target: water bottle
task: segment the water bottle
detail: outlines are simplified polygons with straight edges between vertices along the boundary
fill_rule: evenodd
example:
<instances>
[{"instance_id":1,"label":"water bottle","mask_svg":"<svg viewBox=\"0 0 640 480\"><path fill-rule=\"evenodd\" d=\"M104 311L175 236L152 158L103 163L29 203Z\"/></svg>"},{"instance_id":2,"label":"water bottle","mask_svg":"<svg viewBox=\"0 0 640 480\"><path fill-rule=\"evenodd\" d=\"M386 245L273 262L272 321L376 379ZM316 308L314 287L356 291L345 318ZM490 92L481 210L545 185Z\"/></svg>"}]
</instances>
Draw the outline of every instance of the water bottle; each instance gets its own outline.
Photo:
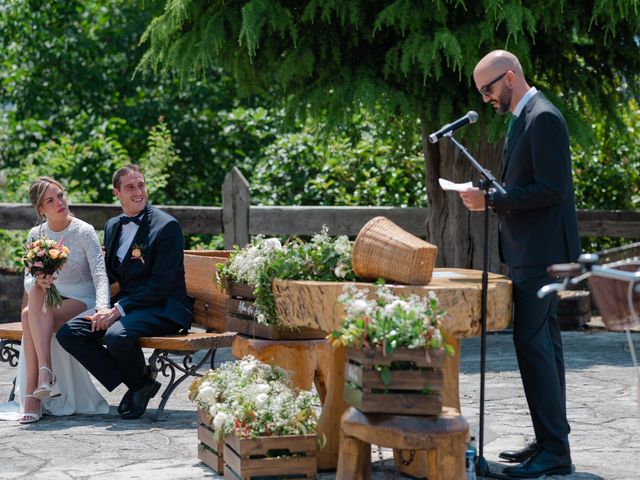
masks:
<instances>
[{"instance_id":1,"label":"water bottle","mask_svg":"<svg viewBox=\"0 0 640 480\"><path fill-rule=\"evenodd\" d=\"M466 480L476 480L474 451L472 448L468 448L465 453L465 464Z\"/></svg>"},{"instance_id":2,"label":"water bottle","mask_svg":"<svg viewBox=\"0 0 640 480\"><path fill-rule=\"evenodd\" d=\"M476 460L478 455L478 451L476 445L476 441L474 436L472 436L470 437L470 441L468 447L468 448L473 450L474 452L474 461Z\"/></svg>"}]
</instances>

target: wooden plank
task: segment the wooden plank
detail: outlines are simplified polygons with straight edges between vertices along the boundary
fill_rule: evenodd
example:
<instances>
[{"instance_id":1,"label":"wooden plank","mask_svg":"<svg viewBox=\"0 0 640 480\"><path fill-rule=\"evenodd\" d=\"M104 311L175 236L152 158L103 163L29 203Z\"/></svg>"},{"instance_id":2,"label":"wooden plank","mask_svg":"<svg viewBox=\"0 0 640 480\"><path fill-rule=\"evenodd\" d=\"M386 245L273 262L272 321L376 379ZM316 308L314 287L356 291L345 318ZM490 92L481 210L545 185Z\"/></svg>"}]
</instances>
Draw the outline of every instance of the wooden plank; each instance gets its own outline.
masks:
<instances>
[{"instance_id":1,"label":"wooden plank","mask_svg":"<svg viewBox=\"0 0 640 480\"><path fill-rule=\"evenodd\" d=\"M287 449L294 453L304 453L315 454L317 440L316 435L278 435L265 437L249 438L240 438L234 435L225 436L225 441L240 457L247 458L254 455L266 455L269 450L276 450Z\"/></svg>"},{"instance_id":2,"label":"wooden plank","mask_svg":"<svg viewBox=\"0 0 640 480\"><path fill-rule=\"evenodd\" d=\"M620 237L630 239L640 239L640 211L626 211L614 210L610 211L598 210L578 210L577 214L579 226L579 231L581 236L610 237Z\"/></svg>"},{"instance_id":3,"label":"wooden plank","mask_svg":"<svg viewBox=\"0 0 640 480\"><path fill-rule=\"evenodd\" d=\"M22 335L22 326L21 322L12 322L10 323L6 323L0 324L0 339L15 341L21 341Z\"/></svg>"},{"instance_id":4,"label":"wooden plank","mask_svg":"<svg viewBox=\"0 0 640 480\"><path fill-rule=\"evenodd\" d=\"M343 397L346 402L362 412L369 413L434 416L439 414L442 409L442 397L438 392L427 395L418 392L408 393L388 393L390 394L365 392L349 384L347 382L344 386Z\"/></svg>"},{"instance_id":5,"label":"wooden plank","mask_svg":"<svg viewBox=\"0 0 640 480\"><path fill-rule=\"evenodd\" d=\"M225 463L225 468L230 470L229 474L233 476L228 477L225 469L225 478L250 478L256 476L274 475L283 476L304 474L310 476L315 474L317 467L315 454L316 444L316 435L300 436L277 436L253 438L241 438L231 435L225 437L224 453ZM267 457L269 453L274 450L287 451L292 455L281 453L276 457Z\"/></svg>"},{"instance_id":6,"label":"wooden plank","mask_svg":"<svg viewBox=\"0 0 640 480\"><path fill-rule=\"evenodd\" d=\"M185 273L185 279L188 295L196 298L193 305L194 313L194 324L203 326L205 328L220 330L224 330L224 317L226 309L226 302L227 296L218 283L216 265L220 263L225 264L228 260L230 252L226 251L201 251L196 253L185 251L184 259Z\"/></svg>"},{"instance_id":7,"label":"wooden plank","mask_svg":"<svg viewBox=\"0 0 640 480\"><path fill-rule=\"evenodd\" d=\"M385 388L397 390L422 391L426 386L433 392L442 390L444 382L444 375L442 369L438 369L430 371L394 370L390 371L391 380L388 386L385 385L379 372L371 369L367 369L362 372L362 381L358 385L368 391Z\"/></svg>"},{"instance_id":8,"label":"wooden plank","mask_svg":"<svg viewBox=\"0 0 640 480\"><path fill-rule=\"evenodd\" d=\"M250 300L255 300L254 287L250 285L242 283L237 283L229 280L227 288L227 292L230 296L235 297L242 298Z\"/></svg>"},{"instance_id":9,"label":"wooden plank","mask_svg":"<svg viewBox=\"0 0 640 480\"><path fill-rule=\"evenodd\" d=\"M182 206L157 206L161 209L172 215L181 223L183 230L186 234L218 234L223 233L222 220L222 207ZM0 203L0 229L29 229L36 224L35 212L31 204L21 203ZM91 204L78 203L70 206L70 209L76 217L89 223L97 230L102 230L107 220L122 213L121 207L117 205Z\"/></svg>"},{"instance_id":10,"label":"wooden plank","mask_svg":"<svg viewBox=\"0 0 640 480\"><path fill-rule=\"evenodd\" d=\"M267 235L312 235L321 231L324 224L329 226L329 235L346 235L355 237L363 225L376 216L386 216L395 223L416 236L424 237L426 233L425 224L428 210L424 208L370 207L283 206L252 206L250 211L249 234L254 235L260 233Z\"/></svg>"},{"instance_id":11,"label":"wooden plank","mask_svg":"<svg viewBox=\"0 0 640 480\"><path fill-rule=\"evenodd\" d=\"M238 168L234 167L226 176L222 187L223 209L222 221L223 225L225 248L230 250L235 245L243 247L249 243L249 213L250 205L249 184Z\"/></svg>"},{"instance_id":12,"label":"wooden plank","mask_svg":"<svg viewBox=\"0 0 640 480\"><path fill-rule=\"evenodd\" d=\"M425 224L428 212L425 208L374 207L271 206L253 206L249 209L248 233L252 235L260 233L267 235L311 235L321 231L323 225L329 225L331 236L344 234L355 237L363 225L372 218L379 215L385 216L409 232L423 238L426 230ZM611 237L620 237L630 239L640 239L640 211L631 211L577 210L580 236ZM223 207L183 206L158 206L179 220L186 234L219 234L235 227L234 221L230 220L228 226L223 227ZM36 222L33 206L25 203L0 203L0 229L30 229ZM117 205L87 204L73 204L71 209L77 217L91 224L98 230L102 230L108 219L121 213L121 208Z\"/></svg>"},{"instance_id":13,"label":"wooden plank","mask_svg":"<svg viewBox=\"0 0 640 480\"><path fill-rule=\"evenodd\" d=\"M164 350L185 351L193 351L214 349L226 347L231 347L236 334L235 332L229 332L211 333L204 332L200 333L192 333L162 336L142 337L138 339L138 345L144 348L151 348Z\"/></svg>"},{"instance_id":14,"label":"wooden plank","mask_svg":"<svg viewBox=\"0 0 640 480\"><path fill-rule=\"evenodd\" d=\"M389 366L394 362L411 362L420 367L443 367L445 354L443 350L434 350L418 349L400 348L394 349L392 355L384 355L382 349L378 348L362 348L346 347L346 353L347 357L355 362L369 367L373 365L384 365Z\"/></svg>"},{"instance_id":15,"label":"wooden plank","mask_svg":"<svg viewBox=\"0 0 640 480\"><path fill-rule=\"evenodd\" d=\"M226 309L227 314L232 315L230 316L238 315L242 317L248 317L254 320L259 315L259 311L254 302L250 300L245 299L233 298L227 298Z\"/></svg>"},{"instance_id":16,"label":"wooden plank","mask_svg":"<svg viewBox=\"0 0 640 480\"><path fill-rule=\"evenodd\" d=\"M211 450L206 444L200 443L198 446L198 459L203 463L213 470L216 474L223 474L224 470L224 461L222 451L221 449L218 455L218 453Z\"/></svg>"},{"instance_id":17,"label":"wooden plank","mask_svg":"<svg viewBox=\"0 0 640 480\"><path fill-rule=\"evenodd\" d=\"M234 332L254 338L259 338L275 340L289 340L320 339L325 338L326 334L322 331L306 327L294 328L285 327L261 324L256 321L243 319L227 315L225 319L225 330Z\"/></svg>"}]
</instances>

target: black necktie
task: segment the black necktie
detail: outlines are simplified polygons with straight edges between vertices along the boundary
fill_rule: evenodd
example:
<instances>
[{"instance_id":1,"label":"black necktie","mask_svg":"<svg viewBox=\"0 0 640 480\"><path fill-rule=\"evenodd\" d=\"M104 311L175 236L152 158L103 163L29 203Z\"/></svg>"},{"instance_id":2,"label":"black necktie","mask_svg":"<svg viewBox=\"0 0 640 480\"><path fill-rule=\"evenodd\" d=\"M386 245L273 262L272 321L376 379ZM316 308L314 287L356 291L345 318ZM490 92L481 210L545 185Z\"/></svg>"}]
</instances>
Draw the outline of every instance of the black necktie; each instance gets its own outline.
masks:
<instances>
[{"instance_id":1,"label":"black necktie","mask_svg":"<svg viewBox=\"0 0 640 480\"><path fill-rule=\"evenodd\" d=\"M141 222L142 213L139 214L135 216L131 217L129 217L124 215L120 217L120 220L119 220L122 225L125 225L131 222L132 222L139 226Z\"/></svg>"}]
</instances>

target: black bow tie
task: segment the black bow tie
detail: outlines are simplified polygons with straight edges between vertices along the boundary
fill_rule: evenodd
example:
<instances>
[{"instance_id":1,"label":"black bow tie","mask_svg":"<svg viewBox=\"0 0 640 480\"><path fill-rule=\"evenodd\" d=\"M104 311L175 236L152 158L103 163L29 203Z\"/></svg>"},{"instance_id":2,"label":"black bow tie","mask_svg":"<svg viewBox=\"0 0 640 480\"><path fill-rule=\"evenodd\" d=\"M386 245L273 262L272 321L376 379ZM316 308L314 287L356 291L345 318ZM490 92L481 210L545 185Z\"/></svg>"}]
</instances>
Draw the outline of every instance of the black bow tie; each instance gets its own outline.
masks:
<instances>
[{"instance_id":1,"label":"black bow tie","mask_svg":"<svg viewBox=\"0 0 640 480\"><path fill-rule=\"evenodd\" d=\"M141 218L143 214L144 213L141 213L137 215L132 217L125 216L121 216L119 222L123 225L130 224L128 223L132 222L139 226L141 223Z\"/></svg>"}]
</instances>

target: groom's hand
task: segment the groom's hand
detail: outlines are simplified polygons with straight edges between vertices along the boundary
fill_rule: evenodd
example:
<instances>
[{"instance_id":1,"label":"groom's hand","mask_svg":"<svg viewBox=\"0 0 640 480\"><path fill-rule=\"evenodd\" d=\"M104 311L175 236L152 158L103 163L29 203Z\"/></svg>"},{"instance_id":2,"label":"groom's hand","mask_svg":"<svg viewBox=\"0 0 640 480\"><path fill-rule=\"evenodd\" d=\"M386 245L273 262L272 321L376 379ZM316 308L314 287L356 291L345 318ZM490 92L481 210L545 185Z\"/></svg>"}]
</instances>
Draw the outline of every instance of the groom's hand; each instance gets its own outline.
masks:
<instances>
[{"instance_id":1,"label":"groom's hand","mask_svg":"<svg viewBox=\"0 0 640 480\"><path fill-rule=\"evenodd\" d=\"M91 322L91 327L92 331L99 331L107 329L121 317L120 313L116 307L106 310L102 310L91 316L84 317Z\"/></svg>"}]
</instances>

